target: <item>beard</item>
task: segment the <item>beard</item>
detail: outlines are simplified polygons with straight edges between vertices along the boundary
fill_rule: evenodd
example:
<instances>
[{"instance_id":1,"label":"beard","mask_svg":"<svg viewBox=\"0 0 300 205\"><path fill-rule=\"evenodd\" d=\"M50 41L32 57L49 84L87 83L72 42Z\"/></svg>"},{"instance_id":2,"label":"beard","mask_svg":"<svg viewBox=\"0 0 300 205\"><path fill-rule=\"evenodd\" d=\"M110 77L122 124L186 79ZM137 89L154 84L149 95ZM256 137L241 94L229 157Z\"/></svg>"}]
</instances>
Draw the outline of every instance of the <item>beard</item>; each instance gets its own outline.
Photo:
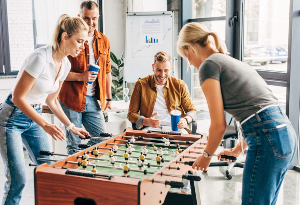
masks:
<instances>
[{"instance_id":1,"label":"beard","mask_svg":"<svg viewBox=\"0 0 300 205\"><path fill-rule=\"evenodd\" d=\"M160 83L162 80L163 82L161 83L165 84L167 77L163 77L163 79L159 79L163 76L157 75L154 74L154 79L155 77L156 81ZM165 82L164 83L164 81L165 81Z\"/></svg>"}]
</instances>

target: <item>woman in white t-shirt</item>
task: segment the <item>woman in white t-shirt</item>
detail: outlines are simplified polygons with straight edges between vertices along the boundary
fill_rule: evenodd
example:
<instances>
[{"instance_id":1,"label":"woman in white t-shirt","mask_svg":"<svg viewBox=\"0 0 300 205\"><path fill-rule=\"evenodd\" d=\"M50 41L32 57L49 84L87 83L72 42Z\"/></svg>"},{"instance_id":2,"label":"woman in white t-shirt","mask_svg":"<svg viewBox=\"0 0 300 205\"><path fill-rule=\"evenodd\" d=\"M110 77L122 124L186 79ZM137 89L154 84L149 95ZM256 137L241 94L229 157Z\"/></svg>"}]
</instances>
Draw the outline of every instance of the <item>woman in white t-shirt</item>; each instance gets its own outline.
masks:
<instances>
[{"instance_id":1,"label":"woman in white t-shirt","mask_svg":"<svg viewBox=\"0 0 300 205\"><path fill-rule=\"evenodd\" d=\"M81 18L77 17L72 18L65 14L59 18L54 35L54 39L52 45L48 45L35 50L26 58L21 68L17 77L17 83L5 101L0 107L0 150L4 165L7 180L5 186L3 204L19 204L22 191L25 185L26 176L22 142L24 145L32 161L37 164L43 163L37 160L38 157L46 157L39 154L39 150L49 150L50 148L46 132L56 140L65 140L63 131L57 125L51 124L41 117L41 104L46 103L59 120L72 132L82 137L89 134L84 129L75 127L70 121L64 113L57 99L62 84L71 69L71 65L67 57L69 55L76 57L84 47L84 43L88 35L88 26Z\"/></svg>"}]
</instances>

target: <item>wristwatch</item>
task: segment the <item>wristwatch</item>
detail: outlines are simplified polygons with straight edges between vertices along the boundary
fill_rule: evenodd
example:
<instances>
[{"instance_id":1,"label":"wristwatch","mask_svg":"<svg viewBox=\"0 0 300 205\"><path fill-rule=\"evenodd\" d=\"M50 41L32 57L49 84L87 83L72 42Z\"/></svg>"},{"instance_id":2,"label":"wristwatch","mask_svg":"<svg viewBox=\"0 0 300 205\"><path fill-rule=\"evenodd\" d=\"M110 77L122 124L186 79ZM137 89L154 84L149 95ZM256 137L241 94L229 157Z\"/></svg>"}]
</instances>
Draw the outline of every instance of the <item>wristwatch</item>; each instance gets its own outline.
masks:
<instances>
[{"instance_id":1,"label":"wristwatch","mask_svg":"<svg viewBox=\"0 0 300 205\"><path fill-rule=\"evenodd\" d=\"M203 154L203 156L206 158L212 158L212 155L209 155L204 149Z\"/></svg>"}]
</instances>

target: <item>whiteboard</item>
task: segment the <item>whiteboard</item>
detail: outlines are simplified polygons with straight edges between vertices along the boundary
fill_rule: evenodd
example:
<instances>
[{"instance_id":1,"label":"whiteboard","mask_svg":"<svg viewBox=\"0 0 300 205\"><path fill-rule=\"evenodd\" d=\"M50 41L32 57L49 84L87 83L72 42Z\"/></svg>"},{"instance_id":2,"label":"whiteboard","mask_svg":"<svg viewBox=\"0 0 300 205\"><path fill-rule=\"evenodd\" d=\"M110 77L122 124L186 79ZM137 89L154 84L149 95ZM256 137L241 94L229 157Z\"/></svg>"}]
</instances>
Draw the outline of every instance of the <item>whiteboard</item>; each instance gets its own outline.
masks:
<instances>
[{"instance_id":1,"label":"whiteboard","mask_svg":"<svg viewBox=\"0 0 300 205\"><path fill-rule=\"evenodd\" d=\"M173 11L166 11L164 12L147 12L131 13L127 13L126 20L126 35L125 48L124 71L124 79L129 83L135 83L138 79L146 76L153 73L152 69L152 65L154 61L154 55L159 51L166 51L174 60L173 49L174 44L173 39ZM147 22L159 20L161 23L161 34L156 40L154 35L153 40L151 43L151 33L148 37L144 38L144 29L145 27L143 23L146 18Z\"/></svg>"}]
</instances>

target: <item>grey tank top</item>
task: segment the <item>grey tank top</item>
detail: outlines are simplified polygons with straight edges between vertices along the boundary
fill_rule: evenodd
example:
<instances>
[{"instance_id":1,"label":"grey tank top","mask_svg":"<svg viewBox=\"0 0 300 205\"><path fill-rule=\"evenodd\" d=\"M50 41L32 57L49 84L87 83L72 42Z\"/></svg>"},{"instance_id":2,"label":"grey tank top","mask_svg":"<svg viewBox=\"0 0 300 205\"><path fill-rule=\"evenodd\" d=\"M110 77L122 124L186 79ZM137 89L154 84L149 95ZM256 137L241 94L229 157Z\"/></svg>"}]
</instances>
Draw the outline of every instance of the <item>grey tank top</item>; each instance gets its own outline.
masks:
<instances>
[{"instance_id":1,"label":"grey tank top","mask_svg":"<svg viewBox=\"0 0 300 205\"><path fill-rule=\"evenodd\" d=\"M252 67L245 63L223 54L215 53L208 57L201 65L199 69L199 73L200 85L207 79L212 78L220 81L221 88L224 107L224 110L233 116L237 121L241 121L249 116L253 114L262 108L269 105L278 104L278 100L269 88L267 84L264 80Z\"/></svg>"}]
</instances>

